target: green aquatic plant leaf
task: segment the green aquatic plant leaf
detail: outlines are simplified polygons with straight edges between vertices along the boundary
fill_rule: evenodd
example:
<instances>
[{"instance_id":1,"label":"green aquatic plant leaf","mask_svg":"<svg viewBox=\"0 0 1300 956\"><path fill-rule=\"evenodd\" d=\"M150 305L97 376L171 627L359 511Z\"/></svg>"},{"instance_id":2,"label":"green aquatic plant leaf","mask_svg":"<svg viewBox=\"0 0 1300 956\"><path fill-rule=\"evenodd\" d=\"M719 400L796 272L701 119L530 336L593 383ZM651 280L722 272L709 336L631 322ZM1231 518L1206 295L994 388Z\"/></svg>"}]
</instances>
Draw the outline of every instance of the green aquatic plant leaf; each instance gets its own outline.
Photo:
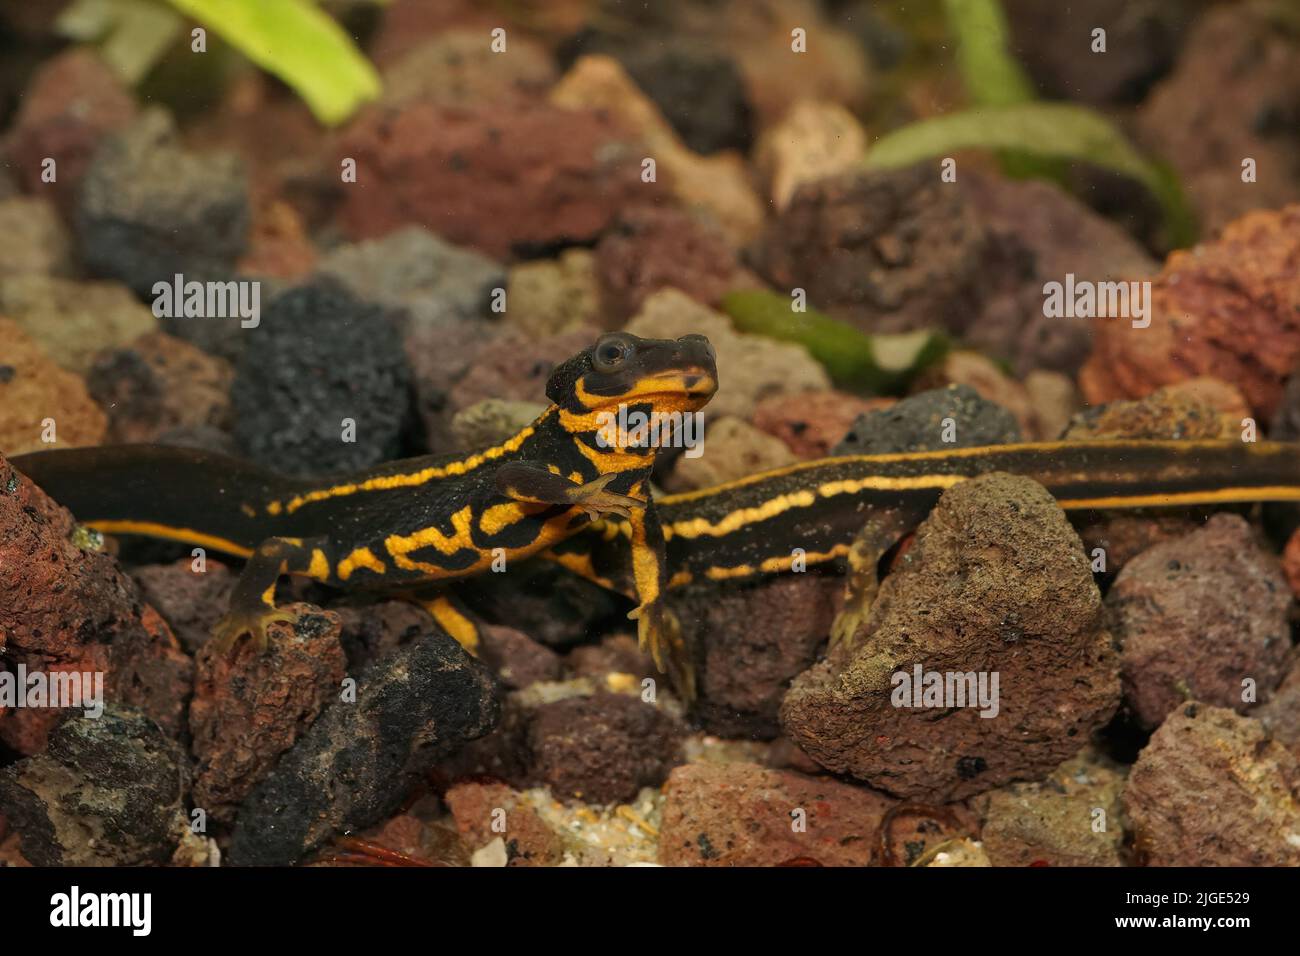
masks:
<instances>
[{"instance_id":1,"label":"green aquatic plant leaf","mask_svg":"<svg viewBox=\"0 0 1300 956\"><path fill-rule=\"evenodd\" d=\"M319 120L332 126L348 118L361 104L378 96L382 86L377 72L338 23L308 0L167 0L173 6L222 37L260 67L281 79L299 94Z\"/></svg>"},{"instance_id":2,"label":"green aquatic plant leaf","mask_svg":"<svg viewBox=\"0 0 1300 956\"><path fill-rule=\"evenodd\" d=\"M723 297L722 307L739 331L802 344L823 366L838 387L873 394L899 393L920 372L943 356L949 348L948 338L941 333L928 330L897 334L866 334L848 324L811 309L801 312L794 311L788 298L764 290L736 290Z\"/></svg>"},{"instance_id":3,"label":"green aquatic plant leaf","mask_svg":"<svg viewBox=\"0 0 1300 956\"><path fill-rule=\"evenodd\" d=\"M944 10L950 32L956 45L956 57L965 88L973 104L979 106L999 106L1031 102L1037 99L1036 90L1028 74L1010 51L1010 29L999 0L944 0ZM1066 177L1061 161L1038 157L1019 151L1000 151L998 157L1003 173L1014 178L1037 178L1063 183Z\"/></svg>"},{"instance_id":4,"label":"green aquatic plant leaf","mask_svg":"<svg viewBox=\"0 0 1300 956\"><path fill-rule=\"evenodd\" d=\"M1016 150L1043 157L1088 163L1133 179L1143 184L1160 203L1172 246L1186 246L1195 241L1195 219L1174 174L1162 164L1148 160L1104 116L1089 108L1071 104L1037 102L975 108L913 123L879 139L867 154L866 166L877 169L896 168L970 149Z\"/></svg>"},{"instance_id":5,"label":"green aquatic plant leaf","mask_svg":"<svg viewBox=\"0 0 1300 956\"><path fill-rule=\"evenodd\" d=\"M1032 83L1021 65L1009 52L1009 30L1005 16L998 0L944 0L944 10L957 45L956 54L965 87L973 102L982 105L1004 105L1035 100L1036 96Z\"/></svg>"}]
</instances>

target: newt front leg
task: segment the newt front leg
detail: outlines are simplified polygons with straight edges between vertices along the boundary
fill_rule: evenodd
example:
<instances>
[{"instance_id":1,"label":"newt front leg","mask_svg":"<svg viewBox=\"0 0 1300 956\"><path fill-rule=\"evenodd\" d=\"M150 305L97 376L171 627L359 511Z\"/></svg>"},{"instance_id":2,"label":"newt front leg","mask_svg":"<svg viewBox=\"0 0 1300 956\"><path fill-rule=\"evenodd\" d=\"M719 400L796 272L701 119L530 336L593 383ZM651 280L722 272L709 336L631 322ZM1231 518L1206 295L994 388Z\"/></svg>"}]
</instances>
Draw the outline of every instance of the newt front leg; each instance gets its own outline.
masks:
<instances>
[{"instance_id":1,"label":"newt front leg","mask_svg":"<svg viewBox=\"0 0 1300 956\"><path fill-rule=\"evenodd\" d=\"M228 654L243 635L250 635L258 653L266 650L268 643L267 627L279 621L293 622L297 618L293 612L276 608L275 591L279 577L285 573L304 574L319 580L328 580L332 566L330 542L325 538L300 539L278 537L264 540L249 559L232 593L228 612L214 627L212 644L217 653Z\"/></svg>"},{"instance_id":2,"label":"newt front leg","mask_svg":"<svg viewBox=\"0 0 1300 956\"><path fill-rule=\"evenodd\" d=\"M494 477L497 490L506 497L518 502L554 505L570 505L581 508L592 521L608 514L629 517L633 510L643 508L645 503L640 499L607 490L607 485L620 476L615 472L604 474L585 484L580 484L552 472L543 465L531 462L512 462L501 466Z\"/></svg>"},{"instance_id":3,"label":"newt front leg","mask_svg":"<svg viewBox=\"0 0 1300 956\"><path fill-rule=\"evenodd\" d=\"M685 646L677 618L664 604L667 577L663 531L652 504L647 503L646 507L630 515L633 578L640 604L628 617L637 621L640 647L649 653L659 670L668 675L674 687L688 705L693 702L695 695L694 669Z\"/></svg>"}]
</instances>

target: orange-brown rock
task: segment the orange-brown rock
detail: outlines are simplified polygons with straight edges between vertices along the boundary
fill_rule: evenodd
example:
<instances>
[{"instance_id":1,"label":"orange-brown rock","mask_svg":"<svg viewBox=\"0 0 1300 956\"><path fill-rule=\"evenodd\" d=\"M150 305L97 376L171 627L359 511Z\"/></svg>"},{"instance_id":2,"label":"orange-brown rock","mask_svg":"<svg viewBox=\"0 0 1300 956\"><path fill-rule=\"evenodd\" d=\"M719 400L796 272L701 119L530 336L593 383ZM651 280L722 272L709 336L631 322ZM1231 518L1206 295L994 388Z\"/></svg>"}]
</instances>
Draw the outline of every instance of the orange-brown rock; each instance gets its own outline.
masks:
<instances>
[{"instance_id":1,"label":"orange-brown rock","mask_svg":"<svg viewBox=\"0 0 1300 956\"><path fill-rule=\"evenodd\" d=\"M1280 210L1251 212L1228 225L1218 240L1172 254L1151 286L1150 327L1135 329L1129 321L1102 318L1095 322L1094 351L1081 373L1080 384L1089 403L1143 397L1159 387L1210 374L1239 388L1256 416L1267 421L1280 400L1284 383L1300 357L1300 203Z\"/></svg>"}]
</instances>

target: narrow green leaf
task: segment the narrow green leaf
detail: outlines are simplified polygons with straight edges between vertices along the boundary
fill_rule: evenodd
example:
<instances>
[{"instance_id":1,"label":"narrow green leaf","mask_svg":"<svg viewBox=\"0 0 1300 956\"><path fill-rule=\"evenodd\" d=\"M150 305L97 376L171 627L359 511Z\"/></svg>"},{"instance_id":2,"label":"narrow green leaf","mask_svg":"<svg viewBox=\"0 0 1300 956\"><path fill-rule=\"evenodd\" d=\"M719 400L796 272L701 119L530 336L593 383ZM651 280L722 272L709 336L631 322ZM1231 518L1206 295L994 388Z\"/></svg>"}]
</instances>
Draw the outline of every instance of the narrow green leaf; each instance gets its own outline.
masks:
<instances>
[{"instance_id":1,"label":"narrow green leaf","mask_svg":"<svg viewBox=\"0 0 1300 956\"><path fill-rule=\"evenodd\" d=\"M378 73L337 23L308 0L168 0L172 5L219 35L254 62L295 89L320 121L332 125L347 119L359 105L378 96L381 86Z\"/></svg>"},{"instance_id":2,"label":"narrow green leaf","mask_svg":"<svg viewBox=\"0 0 1300 956\"><path fill-rule=\"evenodd\" d=\"M1032 82L1019 63L1009 52L1009 29L1000 4L997 0L944 0L944 7L951 31L957 44L957 58L965 86L973 102L980 105L1004 105L1031 101L1036 98Z\"/></svg>"},{"instance_id":3,"label":"narrow green leaf","mask_svg":"<svg viewBox=\"0 0 1300 956\"><path fill-rule=\"evenodd\" d=\"M1037 97L1032 81L1010 50L1010 30L999 0L943 0L949 30L957 46L957 59L963 82L974 106L1001 106L1034 101ZM1037 178L1064 184L1065 171L1060 161L1046 159L1017 151L1000 151L997 157L1006 176L1019 179Z\"/></svg>"},{"instance_id":4,"label":"narrow green leaf","mask_svg":"<svg viewBox=\"0 0 1300 956\"><path fill-rule=\"evenodd\" d=\"M722 307L740 331L801 344L823 365L837 386L873 394L900 392L914 376L946 353L949 343L944 334L926 330L908 333L867 335L850 325L813 310L795 313L788 298L762 290L738 290L723 296Z\"/></svg>"},{"instance_id":5,"label":"narrow green leaf","mask_svg":"<svg viewBox=\"0 0 1300 956\"><path fill-rule=\"evenodd\" d=\"M916 122L879 139L866 155L868 168L896 168L970 149L1019 150L1036 155L1089 163L1134 179L1146 186L1161 204L1172 245L1187 246L1195 240L1195 220L1175 178L1167 168L1145 159L1107 119L1090 108L1070 104L1037 102L1002 106L983 107Z\"/></svg>"}]
</instances>

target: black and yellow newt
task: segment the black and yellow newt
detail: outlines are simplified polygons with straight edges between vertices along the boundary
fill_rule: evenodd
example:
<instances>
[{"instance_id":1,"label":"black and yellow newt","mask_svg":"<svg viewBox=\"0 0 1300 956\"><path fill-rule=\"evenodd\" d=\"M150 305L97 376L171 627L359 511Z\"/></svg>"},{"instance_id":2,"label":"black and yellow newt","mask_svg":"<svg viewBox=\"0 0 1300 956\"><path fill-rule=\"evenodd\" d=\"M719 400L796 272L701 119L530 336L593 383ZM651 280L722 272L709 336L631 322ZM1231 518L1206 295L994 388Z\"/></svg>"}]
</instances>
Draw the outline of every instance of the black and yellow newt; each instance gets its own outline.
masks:
<instances>
[{"instance_id":1,"label":"black and yellow newt","mask_svg":"<svg viewBox=\"0 0 1300 956\"><path fill-rule=\"evenodd\" d=\"M551 405L534 422L504 442L468 456L425 457L386 464L357 474L317 482L277 476L232 458L196 450L159 446L112 446L33 453L12 462L85 525L105 533L145 535L190 543L248 559L225 617L216 628L217 649L227 649L246 634L265 646L267 625L291 616L275 605L276 582L283 573L301 575L338 588L399 590L417 597L453 637L472 646L475 626L436 585L536 554L582 529L596 516L613 514L626 523L639 606L634 612L642 644L661 662L670 662L675 632L661 600L666 574L662 538L647 482L659 448L617 430L617 411L672 416L699 411L718 387L714 353L706 338L694 334L671 342L614 332L554 369L547 385Z\"/></svg>"},{"instance_id":2,"label":"black and yellow newt","mask_svg":"<svg viewBox=\"0 0 1300 956\"><path fill-rule=\"evenodd\" d=\"M875 592L877 562L921 521L945 489L968 478L997 471L1024 475L1044 485L1066 511L1233 504L1266 501L1300 501L1300 445L1278 442L1103 440L1028 443L907 453L836 457L798 463L701 490L659 497L656 506L666 544L670 588L787 573L834 562L848 565L850 613L840 615L832 640L845 639L865 616ZM628 559L629 524L608 517L548 551L547 557L608 589L631 593L634 577Z\"/></svg>"},{"instance_id":3,"label":"black and yellow newt","mask_svg":"<svg viewBox=\"0 0 1300 956\"><path fill-rule=\"evenodd\" d=\"M220 636L226 644L245 632L263 635L279 573L300 573L340 587L411 587L486 571L497 548L511 560L540 553L603 586L638 597L641 640L689 695L691 674L663 599L667 588L787 572L830 562L846 562L865 606L873 592L876 560L923 517L946 487L993 470L1020 474L1041 482L1067 510L1300 501L1300 445L1267 442L1137 441L1044 442L899 454L838 457L796 464L708 489L650 500L647 482L655 448L601 446L596 416L620 404L663 413L697 410L717 386L712 351L699 335L668 343L614 334L558 368L547 387L553 404L535 423L500 445L461 459L428 458L390 464L341 480L311 483L272 476L233 459L183 449L131 446L51 452L16 458L14 463L85 523L106 532L145 534L204 545L250 558ZM471 643L473 627L443 596L429 603L440 623L464 643Z\"/></svg>"}]
</instances>

